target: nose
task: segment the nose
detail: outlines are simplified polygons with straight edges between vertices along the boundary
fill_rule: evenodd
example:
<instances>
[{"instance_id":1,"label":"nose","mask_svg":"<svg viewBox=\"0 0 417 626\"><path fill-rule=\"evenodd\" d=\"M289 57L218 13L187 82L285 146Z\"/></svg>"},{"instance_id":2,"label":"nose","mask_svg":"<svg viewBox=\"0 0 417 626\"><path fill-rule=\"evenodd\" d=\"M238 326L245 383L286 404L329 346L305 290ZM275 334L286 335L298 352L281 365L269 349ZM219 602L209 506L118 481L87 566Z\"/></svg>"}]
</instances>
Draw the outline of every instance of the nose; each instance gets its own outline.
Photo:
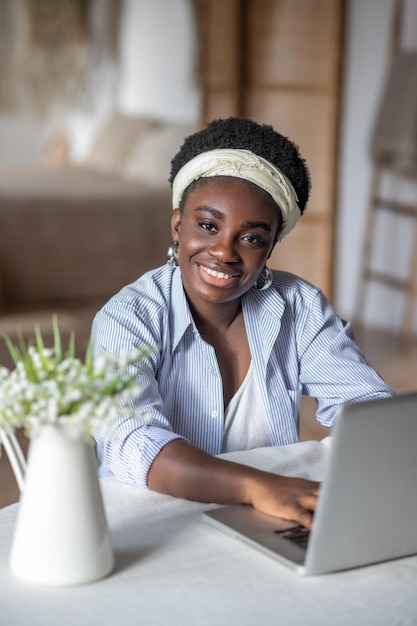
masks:
<instances>
[{"instance_id":1,"label":"nose","mask_svg":"<svg viewBox=\"0 0 417 626\"><path fill-rule=\"evenodd\" d=\"M240 258L236 245L235 238L227 236L223 236L212 243L208 250L209 254L224 263L230 263L237 262Z\"/></svg>"}]
</instances>

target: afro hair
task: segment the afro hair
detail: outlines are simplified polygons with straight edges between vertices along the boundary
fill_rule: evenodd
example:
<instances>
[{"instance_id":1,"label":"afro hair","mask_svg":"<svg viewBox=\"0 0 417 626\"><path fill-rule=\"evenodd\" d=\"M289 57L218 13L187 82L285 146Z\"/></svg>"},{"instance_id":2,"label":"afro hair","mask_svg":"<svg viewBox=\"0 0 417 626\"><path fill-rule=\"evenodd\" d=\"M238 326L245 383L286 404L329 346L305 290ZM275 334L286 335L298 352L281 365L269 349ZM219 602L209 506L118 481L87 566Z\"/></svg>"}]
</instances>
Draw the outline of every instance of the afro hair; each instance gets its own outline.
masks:
<instances>
[{"instance_id":1,"label":"afro hair","mask_svg":"<svg viewBox=\"0 0 417 626\"><path fill-rule=\"evenodd\" d=\"M230 118L213 120L203 129L185 138L180 150L172 160L169 181L172 185L174 179L178 172L186 163L199 154L210 150L226 148L231 149L246 149L267 160L282 172L291 182L297 195L300 212L304 212L308 199L311 187L309 170L297 147L290 139L274 130L271 125L261 124L249 119L238 117L228 117Z\"/></svg>"}]
</instances>

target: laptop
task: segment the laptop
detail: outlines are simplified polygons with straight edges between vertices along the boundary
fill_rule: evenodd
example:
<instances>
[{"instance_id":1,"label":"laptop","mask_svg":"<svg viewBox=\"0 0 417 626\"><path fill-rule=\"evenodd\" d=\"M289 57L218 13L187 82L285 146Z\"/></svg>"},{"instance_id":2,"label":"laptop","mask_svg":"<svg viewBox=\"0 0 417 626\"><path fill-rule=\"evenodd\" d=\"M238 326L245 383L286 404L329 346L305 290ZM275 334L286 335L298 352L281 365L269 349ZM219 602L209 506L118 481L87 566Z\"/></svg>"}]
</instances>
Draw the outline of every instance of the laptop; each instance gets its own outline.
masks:
<instances>
[{"instance_id":1,"label":"laptop","mask_svg":"<svg viewBox=\"0 0 417 626\"><path fill-rule=\"evenodd\" d=\"M203 512L205 522L241 540L304 575L318 575L367 565L417 554L417 391L392 397L340 406L337 412L323 481L321 485L312 531L276 518L262 514L247 505L231 505Z\"/></svg>"}]
</instances>

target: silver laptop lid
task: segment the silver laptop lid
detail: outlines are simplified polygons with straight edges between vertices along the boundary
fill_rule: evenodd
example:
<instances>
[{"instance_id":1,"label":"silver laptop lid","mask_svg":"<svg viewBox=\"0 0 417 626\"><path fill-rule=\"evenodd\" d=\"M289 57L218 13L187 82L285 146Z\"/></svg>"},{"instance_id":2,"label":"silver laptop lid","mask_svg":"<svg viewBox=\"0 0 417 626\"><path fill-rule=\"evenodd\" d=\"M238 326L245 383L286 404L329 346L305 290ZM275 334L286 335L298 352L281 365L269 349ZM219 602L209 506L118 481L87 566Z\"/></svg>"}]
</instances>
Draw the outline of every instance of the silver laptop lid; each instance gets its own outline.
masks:
<instances>
[{"instance_id":1,"label":"silver laptop lid","mask_svg":"<svg viewBox=\"0 0 417 626\"><path fill-rule=\"evenodd\" d=\"M311 574L350 568L409 555L417 552L417 392L347 405L340 408L336 416L328 462L316 512L305 563L305 572Z\"/></svg>"},{"instance_id":2,"label":"silver laptop lid","mask_svg":"<svg viewBox=\"0 0 417 626\"><path fill-rule=\"evenodd\" d=\"M205 521L246 542L304 574L320 574L374 563L417 553L417 455L415 450L417 442L417 392L388 398L347 405L340 408L336 416L325 477L322 484L309 544L305 552L275 532L281 527L281 521L261 514L246 506L230 506L205 512Z\"/></svg>"}]
</instances>

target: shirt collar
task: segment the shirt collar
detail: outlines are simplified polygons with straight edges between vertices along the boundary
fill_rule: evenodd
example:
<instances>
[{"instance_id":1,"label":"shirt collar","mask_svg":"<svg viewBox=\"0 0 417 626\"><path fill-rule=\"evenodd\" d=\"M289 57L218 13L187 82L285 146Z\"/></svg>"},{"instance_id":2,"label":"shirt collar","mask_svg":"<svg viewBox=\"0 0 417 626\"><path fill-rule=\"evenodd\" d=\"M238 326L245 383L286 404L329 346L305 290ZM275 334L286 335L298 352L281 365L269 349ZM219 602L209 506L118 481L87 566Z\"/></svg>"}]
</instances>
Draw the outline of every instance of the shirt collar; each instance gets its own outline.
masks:
<instances>
[{"instance_id":1,"label":"shirt collar","mask_svg":"<svg viewBox=\"0 0 417 626\"><path fill-rule=\"evenodd\" d=\"M256 317L259 313L268 315L275 319L280 320L284 312L285 306L285 301L280 294L278 290L272 285L269 289L262 291L253 287L242 297L242 306L244 311L250 311L252 315Z\"/></svg>"},{"instance_id":2,"label":"shirt collar","mask_svg":"<svg viewBox=\"0 0 417 626\"><path fill-rule=\"evenodd\" d=\"M272 285L269 289L262 291L252 287L242 298L242 304L245 320L250 319L254 321L261 318L268 317L270 324L277 323L277 330L280 326L281 320L285 307L285 301L277 290ZM173 270L171 300L172 304L171 311L172 347L174 351L187 330L191 326L194 332L198 333L193 320L186 297L182 282L180 269L178 267Z\"/></svg>"},{"instance_id":3,"label":"shirt collar","mask_svg":"<svg viewBox=\"0 0 417 626\"><path fill-rule=\"evenodd\" d=\"M170 314L171 318L170 322L172 330L172 349L175 350L187 329L191 326L195 328L194 322L189 308L182 282L180 269L176 267L173 272L171 287L171 299L172 305Z\"/></svg>"}]
</instances>

